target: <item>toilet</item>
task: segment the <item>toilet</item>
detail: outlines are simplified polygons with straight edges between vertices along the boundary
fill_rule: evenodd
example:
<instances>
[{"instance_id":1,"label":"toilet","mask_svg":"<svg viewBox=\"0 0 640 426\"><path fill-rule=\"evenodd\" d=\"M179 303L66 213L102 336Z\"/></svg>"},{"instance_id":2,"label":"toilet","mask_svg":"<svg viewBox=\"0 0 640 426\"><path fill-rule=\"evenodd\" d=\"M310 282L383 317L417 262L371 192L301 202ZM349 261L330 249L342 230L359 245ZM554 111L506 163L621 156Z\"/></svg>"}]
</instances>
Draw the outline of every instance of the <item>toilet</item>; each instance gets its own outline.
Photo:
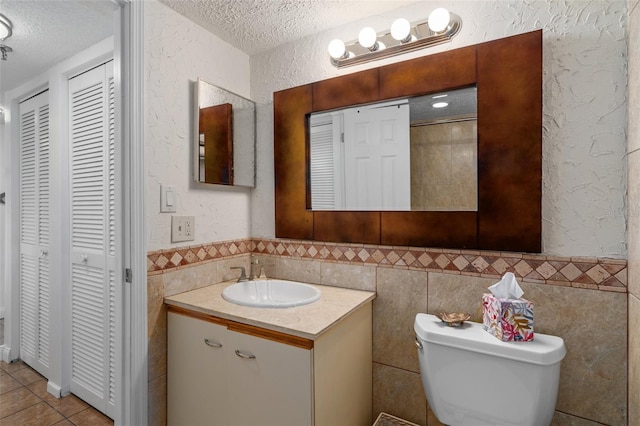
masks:
<instances>
[{"instance_id":1,"label":"toilet","mask_svg":"<svg viewBox=\"0 0 640 426\"><path fill-rule=\"evenodd\" d=\"M561 362L566 353L564 342L560 337L536 333L533 342L504 342L485 331L480 323L466 322L460 327L450 327L433 315L419 313L416 317L414 325L422 382L429 405L440 422L450 426L497 426L548 426L553 418L558 389Z\"/></svg>"}]
</instances>

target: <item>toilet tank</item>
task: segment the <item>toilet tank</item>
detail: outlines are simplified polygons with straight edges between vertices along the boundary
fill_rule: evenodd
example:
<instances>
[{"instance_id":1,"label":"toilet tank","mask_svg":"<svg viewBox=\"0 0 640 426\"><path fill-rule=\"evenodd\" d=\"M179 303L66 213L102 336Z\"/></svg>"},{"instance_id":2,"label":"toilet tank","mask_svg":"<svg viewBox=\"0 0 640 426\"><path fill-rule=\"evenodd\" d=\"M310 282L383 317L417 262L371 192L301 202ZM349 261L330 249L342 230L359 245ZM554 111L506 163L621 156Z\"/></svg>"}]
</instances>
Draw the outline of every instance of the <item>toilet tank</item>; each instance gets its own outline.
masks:
<instances>
[{"instance_id":1,"label":"toilet tank","mask_svg":"<svg viewBox=\"0 0 640 426\"><path fill-rule=\"evenodd\" d=\"M536 333L533 342L504 342L489 334L478 323L466 322L460 327L449 327L434 315L417 314L414 325L417 341L421 347L418 351L423 386L431 409L442 423L459 426L506 425L547 425L551 422L556 402L561 362L566 352L563 340L559 337Z\"/></svg>"}]
</instances>

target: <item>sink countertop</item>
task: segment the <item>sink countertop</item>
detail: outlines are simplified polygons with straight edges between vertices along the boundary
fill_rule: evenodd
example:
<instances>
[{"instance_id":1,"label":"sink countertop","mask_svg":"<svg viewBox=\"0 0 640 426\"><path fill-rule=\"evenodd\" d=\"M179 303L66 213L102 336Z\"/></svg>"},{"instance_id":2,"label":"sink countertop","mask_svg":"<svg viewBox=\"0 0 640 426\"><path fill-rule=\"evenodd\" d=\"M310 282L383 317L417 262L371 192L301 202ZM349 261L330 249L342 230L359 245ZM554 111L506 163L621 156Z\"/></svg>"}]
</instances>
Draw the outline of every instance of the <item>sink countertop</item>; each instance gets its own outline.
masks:
<instances>
[{"instance_id":1,"label":"sink countertop","mask_svg":"<svg viewBox=\"0 0 640 426\"><path fill-rule=\"evenodd\" d=\"M171 296L165 298L165 304L179 307L225 319L305 338L315 340L327 330L364 304L372 300L377 296L374 292L356 290L313 284L308 284L321 289L321 298L316 302L306 305L287 308L259 308L243 306L228 302L222 298L222 291L227 287L237 282L233 280L200 288Z\"/></svg>"}]
</instances>

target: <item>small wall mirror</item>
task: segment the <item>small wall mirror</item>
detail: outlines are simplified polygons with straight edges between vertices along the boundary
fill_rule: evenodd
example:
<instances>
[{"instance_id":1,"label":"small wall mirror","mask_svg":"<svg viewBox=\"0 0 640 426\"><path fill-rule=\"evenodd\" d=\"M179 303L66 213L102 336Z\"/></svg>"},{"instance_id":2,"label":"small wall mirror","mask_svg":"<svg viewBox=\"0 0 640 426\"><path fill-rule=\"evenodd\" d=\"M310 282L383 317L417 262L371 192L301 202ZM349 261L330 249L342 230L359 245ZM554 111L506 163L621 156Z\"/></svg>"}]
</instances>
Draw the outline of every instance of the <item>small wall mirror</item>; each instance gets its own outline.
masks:
<instances>
[{"instance_id":1,"label":"small wall mirror","mask_svg":"<svg viewBox=\"0 0 640 426\"><path fill-rule=\"evenodd\" d=\"M201 183L251 187L255 187L255 125L256 109L255 102L199 79L194 84L194 123L194 181Z\"/></svg>"},{"instance_id":2,"label":"small wall mirror","mask_svg":"<svg viewBox=\"0 0 640 426\"><path fill-rule=\"evenodd\" d=\"M475 86L428 95L310 114L309 131L311 204L313 210L474 211L478 210L477 145L477 91Z\"/></svg>"}]
</instances>

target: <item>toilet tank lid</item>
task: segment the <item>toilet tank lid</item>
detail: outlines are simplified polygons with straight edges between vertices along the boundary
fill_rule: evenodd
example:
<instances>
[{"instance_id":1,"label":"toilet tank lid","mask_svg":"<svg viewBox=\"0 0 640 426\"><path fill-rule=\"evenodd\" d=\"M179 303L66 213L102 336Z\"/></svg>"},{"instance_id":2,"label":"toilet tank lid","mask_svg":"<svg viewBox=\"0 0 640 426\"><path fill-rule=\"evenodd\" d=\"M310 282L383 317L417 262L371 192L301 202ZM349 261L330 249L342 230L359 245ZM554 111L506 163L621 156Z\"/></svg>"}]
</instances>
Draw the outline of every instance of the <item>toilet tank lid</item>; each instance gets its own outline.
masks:
<instances>
[{"instance_id":1,"label":"toilet tank lid","mask_svg":"<svg viewBox=\"0 0 640 426\"><path fill-rule=\"evenodd\" d=\"M527 363L542 365L551 365L559 362L564 358L566 351L563 339L556 336L535 333L533 342L505 342L498 339L483 329L482 324L471 322L466 322L460 327L449 327L437 317L433 315L420 313L415 316L414 330L419 339L425 342L481 353Z\"/></svg>"}]
</instances>

